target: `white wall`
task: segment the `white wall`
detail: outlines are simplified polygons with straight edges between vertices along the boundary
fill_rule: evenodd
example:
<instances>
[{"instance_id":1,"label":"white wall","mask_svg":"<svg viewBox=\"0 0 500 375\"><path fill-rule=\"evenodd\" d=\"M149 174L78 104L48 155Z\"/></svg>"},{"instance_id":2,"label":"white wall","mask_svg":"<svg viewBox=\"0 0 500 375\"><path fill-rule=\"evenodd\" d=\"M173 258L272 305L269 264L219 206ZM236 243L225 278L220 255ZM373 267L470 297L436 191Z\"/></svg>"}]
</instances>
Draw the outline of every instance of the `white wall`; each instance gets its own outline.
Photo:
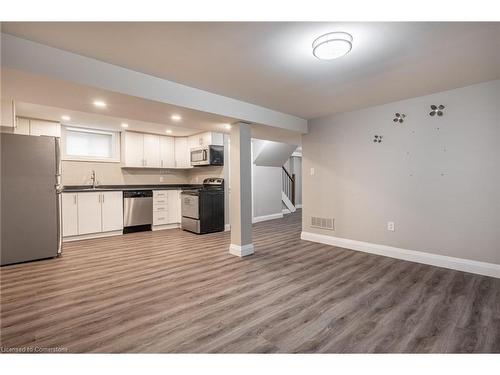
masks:
<instances>
[{"instance_id":1,"label":"white wall","mask_svg":"<svg viewBox=\"0 0 500 375\"><path fill-rule=\"evenodd\" d=\"M500 82L498 80L347 113L338 114L310 121L308 134L303 136L303 231L453 257L500 264ZM335 231L317 229L310 227L311 216L335 218ZM429 117L430 104L446 105L443 117ZM402 125L392 121L396 111L408 115ZM386 230L388 221L394 221L396 230L392 232ZM383 135L383 143L373 143L374 134ZM310 175L311 167L315 169L314 177Z\"/></svg>"}]
</instances>

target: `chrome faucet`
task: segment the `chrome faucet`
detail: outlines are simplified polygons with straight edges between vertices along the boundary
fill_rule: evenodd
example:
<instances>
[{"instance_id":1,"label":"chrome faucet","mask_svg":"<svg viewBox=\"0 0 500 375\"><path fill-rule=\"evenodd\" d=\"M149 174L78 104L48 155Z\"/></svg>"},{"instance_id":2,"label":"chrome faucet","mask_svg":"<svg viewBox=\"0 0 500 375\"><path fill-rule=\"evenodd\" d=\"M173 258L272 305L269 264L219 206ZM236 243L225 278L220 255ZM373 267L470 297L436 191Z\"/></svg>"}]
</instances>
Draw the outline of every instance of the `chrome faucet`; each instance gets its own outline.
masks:
<instances>
[{"instance_id":1,"label":"chrome faucet","mask_svg":"<svg viewBox=\"0 0 500 375\"><path fill-rule=\"evenodd\" d=\"M97 183L95 170L92 170L91 176L92 184L92 188L95 189L96 189L98 183Z\"/></svg>"}]
</instances>

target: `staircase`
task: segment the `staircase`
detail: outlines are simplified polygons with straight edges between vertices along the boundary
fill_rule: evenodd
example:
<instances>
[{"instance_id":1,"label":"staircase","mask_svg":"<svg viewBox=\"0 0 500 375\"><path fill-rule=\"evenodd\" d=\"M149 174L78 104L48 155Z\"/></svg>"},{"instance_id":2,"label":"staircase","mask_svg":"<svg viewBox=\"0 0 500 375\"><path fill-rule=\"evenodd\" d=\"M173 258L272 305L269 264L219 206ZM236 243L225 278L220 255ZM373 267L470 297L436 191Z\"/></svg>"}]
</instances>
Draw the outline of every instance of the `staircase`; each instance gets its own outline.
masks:
<instances>
[{"instance_id":1,"label":"staircase","mask_svg":"<svg viewBox=\"0 0 500 375\"><path fill-rule=\"evenodd\" d=\"M296 185L295 174L290 174L284 166L282 166L282 201L286 208L284 212L288 213L292 213L296 211L295 202L295 189Z\"/></svg>"}]
</instances>

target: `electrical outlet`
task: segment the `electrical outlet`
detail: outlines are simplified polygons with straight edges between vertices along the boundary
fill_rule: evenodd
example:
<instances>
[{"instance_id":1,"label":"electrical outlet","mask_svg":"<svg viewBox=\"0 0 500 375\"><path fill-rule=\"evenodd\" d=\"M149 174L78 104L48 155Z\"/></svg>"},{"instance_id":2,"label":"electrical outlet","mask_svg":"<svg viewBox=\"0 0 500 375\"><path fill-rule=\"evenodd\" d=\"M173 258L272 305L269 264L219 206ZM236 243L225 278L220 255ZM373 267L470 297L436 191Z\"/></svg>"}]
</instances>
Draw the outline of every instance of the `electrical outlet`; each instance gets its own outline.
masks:
<instances>
[{"instance_id":1,"label":"electrical outlet","mask_svg":"<svg viewBox=\"0 0 500 375\"><path fill-rule=\"evenodd\" d=\"M164 177L162 176L160 176L160 182L164 182Z\"/></svg>"},{"instance_id":2,"label":"electrical outlet","mask_svg":"<svg viewBox=\"0 0 500 375\"><path fill-rule=\"evenodd\" d=\"M390 221L388 222L387 223L387 230L389 231L393 231L394 233L395 229L395 223L391 221Z\"/></svg>"}]
</instances>

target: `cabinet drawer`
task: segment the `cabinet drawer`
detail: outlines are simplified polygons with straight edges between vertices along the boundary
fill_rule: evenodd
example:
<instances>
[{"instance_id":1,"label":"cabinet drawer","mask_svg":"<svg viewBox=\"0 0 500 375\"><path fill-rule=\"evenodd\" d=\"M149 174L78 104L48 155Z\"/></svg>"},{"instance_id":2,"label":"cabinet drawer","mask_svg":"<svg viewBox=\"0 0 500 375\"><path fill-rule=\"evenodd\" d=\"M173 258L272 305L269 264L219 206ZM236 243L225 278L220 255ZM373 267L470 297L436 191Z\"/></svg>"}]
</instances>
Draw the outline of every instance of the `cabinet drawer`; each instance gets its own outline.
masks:
<instances>
[{"instance_id":1,"label":"cabinet drawer","mask_svg":"<svg viewBox=\"0 0 500 375\"><path fill-rule=\"evenodd\" d=\"M154 190L156 191L153 191L153 197L154 199L159 198L159 199L168 197L167 196L168 192L167 190L158 191Z\"/></svg>"},{"instance_id":2,"label":"cabinet drawer","mask_svg":"<svg viewBox=\"0 0 500 375\"><path fill-rule=\"evenodd\" d=\"M153 225L161 225L168 224L168 216L166 211L164 212L153 212Z\"/></svg>"},{"instance_id":3,"label":"cabinet drawer","mask_svg":"<svg viewBox=\"0 0 500 375\"><path fill-rule=\"evenodd\" d=\"M153 212L167 212L168 210L168 206L165 204L154 204L153 207Z\"/></svg>"},{"instance_id":4,"label":"cabinet drawer","mask_svg":"<svg viewBox=\"0 0 500 375\"><path fill-rule=\"evenodd\" d=\"M156 205L166 205L168 204L167 197L156 197L154 198L153 199L153 204Z\"/></svg>"}]
</instances>

